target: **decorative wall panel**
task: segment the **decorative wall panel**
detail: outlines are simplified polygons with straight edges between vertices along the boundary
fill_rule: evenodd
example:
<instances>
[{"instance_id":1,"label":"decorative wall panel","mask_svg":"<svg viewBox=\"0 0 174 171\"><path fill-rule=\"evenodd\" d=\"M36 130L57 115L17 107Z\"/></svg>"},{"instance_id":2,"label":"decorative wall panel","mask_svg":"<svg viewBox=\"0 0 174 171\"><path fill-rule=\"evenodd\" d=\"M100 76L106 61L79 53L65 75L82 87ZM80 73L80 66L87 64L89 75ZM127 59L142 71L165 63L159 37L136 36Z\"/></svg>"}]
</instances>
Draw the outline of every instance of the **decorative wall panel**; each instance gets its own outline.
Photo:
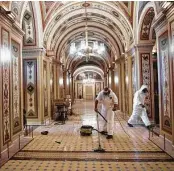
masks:
<instances>
[{"instance_id":1,"label":"decorative wall panel","mask_svg":"<svg viewBox=\"0 0 174 171\"><path fill-rule=\"evenodd\" d=\"M50 66L51 70L51 81L50 79L51 87L50 91L51 93L51 98L54 99L54 65L50 65L51 67Z\"/></svg>"},{"instance_id":2,"label":"decorative wall panel","mask_svg":"<svg viewBox=\"0 0 174 171\"><path fill-rule=\"evenodd\" d=\"M23 8L23 4L24 6L25 1L11 1L11 10L15 16L16 17L16 21L19 23L20 23L21 13Z\"/></svg>"},{"instance_id":3,"label":"decorative wall panel","mask_svg":"<svg viewBox=\"0 0 174 171\"><path fill-rule=\"evenodd\" d=\"M128 59L125 59L125 98L124 96L125 102L125 110L127 114L129 111L129 103L128 98L129 100L128 87L128 80L129 82L128 77Z\"/></svg>"},{"instance_id":4,"label":"decorative wall panel","mask_svg":"<svg viewBox=\"0 0 174 171\"><path fill-rule=\"evenodd\" d=\"M10 54L10 50L9 45L10 45L9 38L9 32L2 28L1 39L2 44L1 53L1 58L5 60L2 61L2 71L1 69L2 75L2 111L2 116L3 140L3 144L5 144L9 141L11 140L11 131L10 124L11 126L10 113L11 113L10 108L10 58L11 58Z\"/></svg>"},{"instance_id":5,"label":"decorative wall panel","mask_svg":"<svg viewBox=\"0 0 174 171\"><path fill-rule=\"evenodd\" d=\"M21 80L20 77L20 44L13 40L11 40L11 44L12 60L12 76L13 82L12 80L13 85L12 92L13 95L12 100L13 100L12 102L13 106L12 109L13 127L13 134L15 134L21 131L22 127L21 118L21 109L20 92L20 88L21 90L20 83L21 83L20 80Z\"/></svg>"},{"instance_id":6,"label":"decorative wall panel","mask_svg":"<svg viewBox=\"0 0 174 171\"><path fill-rule=\"evenodd\" d=\"M141 53L141 66L140 64L141 68L141 84L147 85L149 90L148 95L145 101L145 105L147 110L147 113L150 118L152 118L151 101L151 73L150 58L150 53Z\"/></svg>"},{"instance_id":7,"label":"decorative wall panel","mask_svg":"<svg viewBox=\"0 0 174 171\"><path fill-rule=\"evenodd\" d=\"M48 93L47 78L47 65L46 61L43 61L43 72L44 86L44 116L48 116Z\"/></svg>"},{"instance_id":8,"label":"decorative wall panel","mask_svg":"<svg viewBox=\"0 0 174 171\"><path fill-rule=\"evenodd\" d=\"M170 111L171 113L170 107L171 109L170 98L170 88L169 71L169 50L168 45L169 47L168 40L168 32L166 32L160 36L159 39L159 52L160 68L160 77L161 101L162 112L161 110L162 117L161 115L162 121L162 129L170 133L172 132L172 125Z\"/></svg>"},{"instance_id":9,"label":"decorative wall panel","mask_svg":"<svg viewBox=\"0 0 174 171\"><path fill-rule=\"evenodd\" d=\"M171 60L172 64L172 79L173 77L172 81L173 79L173 84L171 85L174 85L174 19L170 24L170 31L171 43L170 48L173 49L171 53L171 58L172 56ZM173 91L173 105L172 103L173 109L173 113L174 111L174 88ZM173 114L174 116L174 113Z\"/></svg>"},{"instance_id":10,"label":"decorative wall panel","mask_svg":"<svg viewBox=\"0 0 174 171\"><path fill-rule=\"evenodd\" d=\"M37 96L37 60L35 59L25 59L23 60L24 76L24 107L26 110L26 114L27 118L38 118L38 113Z\"/></svg>"},{"instance_id":11,"label":"decorative wall panel","mask_svg":"<svg viewBox=\"0 0 174 171\"><path fill-rule=\"evenodd\" d=\"M34 15L33 11L32 4L31 2L28 2L27 6L26 4L26 9L23 16L22 26L22 30L23 29L25 33L23 41L24 46L29 46L33 45L32 46L36 45L36 39L35 28Z\"/></svg>"},{"instance_id":12,"label":"decorative wall panel","mask_svg":"<svg viewBox=\"0 0 174 171\"><path fill-rule=\"evenodd\" d=\"M79 97L83 98L83 84L81 83L77 83L77 98L81 98Z\"/></svg>"},{"instance_id":13,"label":"decorative wall panel","mask_svg":"<svg viewBox=\"0 0 174 171\"><path fill-rule=\"evenodd\" d=\"M135 94L136 90L136 79L135 66L135 60L133 56L132 59L132 90L133 96Z\"/></svg>"},{"instance_id":14,"label":"decorative wall panel","mask_svg":"<svg viewBox=\"0 0 174 171\"><path fill-rule=\"evenodd\" d=\"M95 85L95 95L98 95L101 90L101 82L96 82Z\"/></svg>"}]
</instances>

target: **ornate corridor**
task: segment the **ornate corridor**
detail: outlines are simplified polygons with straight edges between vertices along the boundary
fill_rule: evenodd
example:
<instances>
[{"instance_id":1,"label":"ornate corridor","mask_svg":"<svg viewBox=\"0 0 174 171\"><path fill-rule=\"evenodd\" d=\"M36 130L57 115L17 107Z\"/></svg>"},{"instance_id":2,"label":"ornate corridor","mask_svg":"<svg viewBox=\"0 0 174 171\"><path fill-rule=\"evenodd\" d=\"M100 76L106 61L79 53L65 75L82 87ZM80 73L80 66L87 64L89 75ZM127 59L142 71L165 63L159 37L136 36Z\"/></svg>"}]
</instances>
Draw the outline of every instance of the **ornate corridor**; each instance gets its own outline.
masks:
<instances>
[{"instance_id":1,"label":"ornate corridor","mask_svg":"<svg viewBox=\"0 0 174 171\"><path fill-rule=\"evenodd\" d=\"M44 1L0 1L0 152L1 170L39 170L152 170L174 170L173 159L174 133L174 27L174 3L170 1ZM96 127L96 117L93 104L96 97L105 86L111 88L118 98L118 108L115 115L114 136L113 140L107 140L105 136L101 135L102 146L107 152L100 155L92 151L97 148L98 138L97 132L93 131L92 136L82 137L79 132L80 126L86 124ZM134 128L127 127L127 121L132 113L134 93L143 85L147 85L149 91L145 101L145 106L149 120L155 126L149 133L140 120ZM55 125L55 115L61 103L66 107L65 125ZM40 135L43 130L49 131L48 135ZM27 129L23 127L27 124Z\"/></svg>"}]
</instances>

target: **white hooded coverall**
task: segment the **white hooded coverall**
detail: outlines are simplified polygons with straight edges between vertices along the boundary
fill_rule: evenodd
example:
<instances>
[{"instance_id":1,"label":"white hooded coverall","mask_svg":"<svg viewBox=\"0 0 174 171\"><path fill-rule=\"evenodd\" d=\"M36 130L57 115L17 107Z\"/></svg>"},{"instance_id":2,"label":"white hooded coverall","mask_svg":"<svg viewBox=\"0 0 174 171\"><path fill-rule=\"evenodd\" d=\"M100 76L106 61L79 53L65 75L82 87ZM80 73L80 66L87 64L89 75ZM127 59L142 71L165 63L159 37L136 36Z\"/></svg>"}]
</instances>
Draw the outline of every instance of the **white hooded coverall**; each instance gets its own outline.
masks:
<instances>
[{"instance_id":1,"label":"white hooded coverall","mask_svg":"<svg viewBox=\"0 0 174 171\"><path fill-rule=\"evenodd\" d=\"M109 95L105 95L103 94L103 90L99 93L96 99L97 100L102 103L102 106L101 113L103 116L107 121L107 123L102 117L102 127L103 131L107 131L108 133L108 135L113 135L114 129L114 112L112 110L114 106L114 104L118 104L118 99L114 92L110 89L109 88L110 92Z\"/></svg>"},{"instance_id":2,"label":"white hooded coverall","mask_svg":"<svg viewBox=\"0 0 174 171\"><path fill-rule=\"evenodd\" d=\"M140 89L135 93L133 101L133 111L131 116L128 121L128 123L133 124L137 124L138 118L139 117L140 117L146 126L152 125L151 124L149 120L147 115L146 108L143 108L141 105L141 104L144 105L144 101L145 101L146 94L141 91L146 88L147 89L149 88L145 85L142 85Z\"/></svg>"}]
</instances>

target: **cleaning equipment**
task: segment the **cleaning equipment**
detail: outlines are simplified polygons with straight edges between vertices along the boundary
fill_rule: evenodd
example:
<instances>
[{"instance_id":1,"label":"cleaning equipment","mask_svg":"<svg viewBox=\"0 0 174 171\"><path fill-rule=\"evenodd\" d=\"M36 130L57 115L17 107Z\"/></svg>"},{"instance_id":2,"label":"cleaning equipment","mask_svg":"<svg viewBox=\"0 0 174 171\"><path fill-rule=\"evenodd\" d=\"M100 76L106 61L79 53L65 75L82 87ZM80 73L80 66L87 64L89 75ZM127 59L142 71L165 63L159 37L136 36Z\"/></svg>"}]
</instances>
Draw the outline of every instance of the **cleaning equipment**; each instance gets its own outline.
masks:
<instances>
[{"instance_id":1,"label":"cleaning equipment","mask_svg":"<svg viewBox=\"0 0 174 171\"><path fill-rule=\"evenodd\" d=\"M101 147L100 134L101 132L99 130L99 121L98 117L99 115L107 122L106 118L99 112L97 112L97 129L96 129L93 127L89 125L84 125L80 128L80 132L81 136L90 136L91 135L93 130L97 131L98 137L98 148L93 151L96 152L102 153L106 151Z\"/></svg>"},{"instance_id":2,"label":"cleaning equipment","mask_svg":"<svg viewBox=\"0 0 174 171\"><path fill-rule=\"evenodd\" d=\"M98 148L93 150L95 151L93 152L97 152L101 153L105 152L105 148L104 150L101 146L100 137L99 131L98 133ZM102 116L100 112L97 112L97 129L99 130L99 123L98 114L103 117L103 118L107 123L107 120Z\"/></svg>"},{"instance_id":3,"label":"cleaning equipment","mask_svg":"<svg viewBox=\"0 0 174 171\"><path fill-rule=\"evenodd\" d=\"M95 129L95 128L89 125L82 125L80 129L80 135L83 136L90 136L91 135L93 130L98 131L96 132L101 133L99 130L99 128ZM97 116L98 118L98 113L107 123L107 121L100 112L98 112Z\"/></svg>"},{"instance_id":4,"label":"cleaning equipment","mask_svg":"<svg viewBox=\"0 0 174 171\"><path fill-rule=\"evenodd\" d=\"M80 135L83 136L90 136L92 133L93 128L94 129L92 126L88 125L83 125L82 127L81 125L80 131Z\"/></svg>"}]
</instances>

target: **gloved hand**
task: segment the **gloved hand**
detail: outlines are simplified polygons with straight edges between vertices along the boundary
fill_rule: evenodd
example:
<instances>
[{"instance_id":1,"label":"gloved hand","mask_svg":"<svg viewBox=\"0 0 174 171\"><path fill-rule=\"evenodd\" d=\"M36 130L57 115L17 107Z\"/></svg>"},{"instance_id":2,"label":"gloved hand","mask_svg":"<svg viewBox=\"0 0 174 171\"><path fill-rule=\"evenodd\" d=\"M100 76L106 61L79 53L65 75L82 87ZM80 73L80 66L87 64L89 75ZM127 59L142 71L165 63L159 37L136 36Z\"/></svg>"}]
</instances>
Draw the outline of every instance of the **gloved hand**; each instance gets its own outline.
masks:
<instances>
[{"instance_id":1,"label":"gloved hand","mask_svg":"<svg viewBox=\"0 0 174 171\"><path fill-rule=\"evenodd\" d=\"M146 107L142 104L139 105L143 108L144 108Z\"/></svg>"},{"instance_id":2,"label":"gloved hand","mask_svg":"<svg viewBox=\"0 0 174 171\"><path fill-rule=\"evenodd\" d=\"M116 111L116 110L115 106L112 110L112 111Z\"/></svg>"},{"instance_id":3,"label":"gloved hand","mask_svg":"<svg viewBox=\"0 0 174 171\"><path fill-rule=\"evenodd\" d=\"M93 111L98 112L98 109L96 108L93 109L95 110Z\"/></svg>"}]
</instances>

